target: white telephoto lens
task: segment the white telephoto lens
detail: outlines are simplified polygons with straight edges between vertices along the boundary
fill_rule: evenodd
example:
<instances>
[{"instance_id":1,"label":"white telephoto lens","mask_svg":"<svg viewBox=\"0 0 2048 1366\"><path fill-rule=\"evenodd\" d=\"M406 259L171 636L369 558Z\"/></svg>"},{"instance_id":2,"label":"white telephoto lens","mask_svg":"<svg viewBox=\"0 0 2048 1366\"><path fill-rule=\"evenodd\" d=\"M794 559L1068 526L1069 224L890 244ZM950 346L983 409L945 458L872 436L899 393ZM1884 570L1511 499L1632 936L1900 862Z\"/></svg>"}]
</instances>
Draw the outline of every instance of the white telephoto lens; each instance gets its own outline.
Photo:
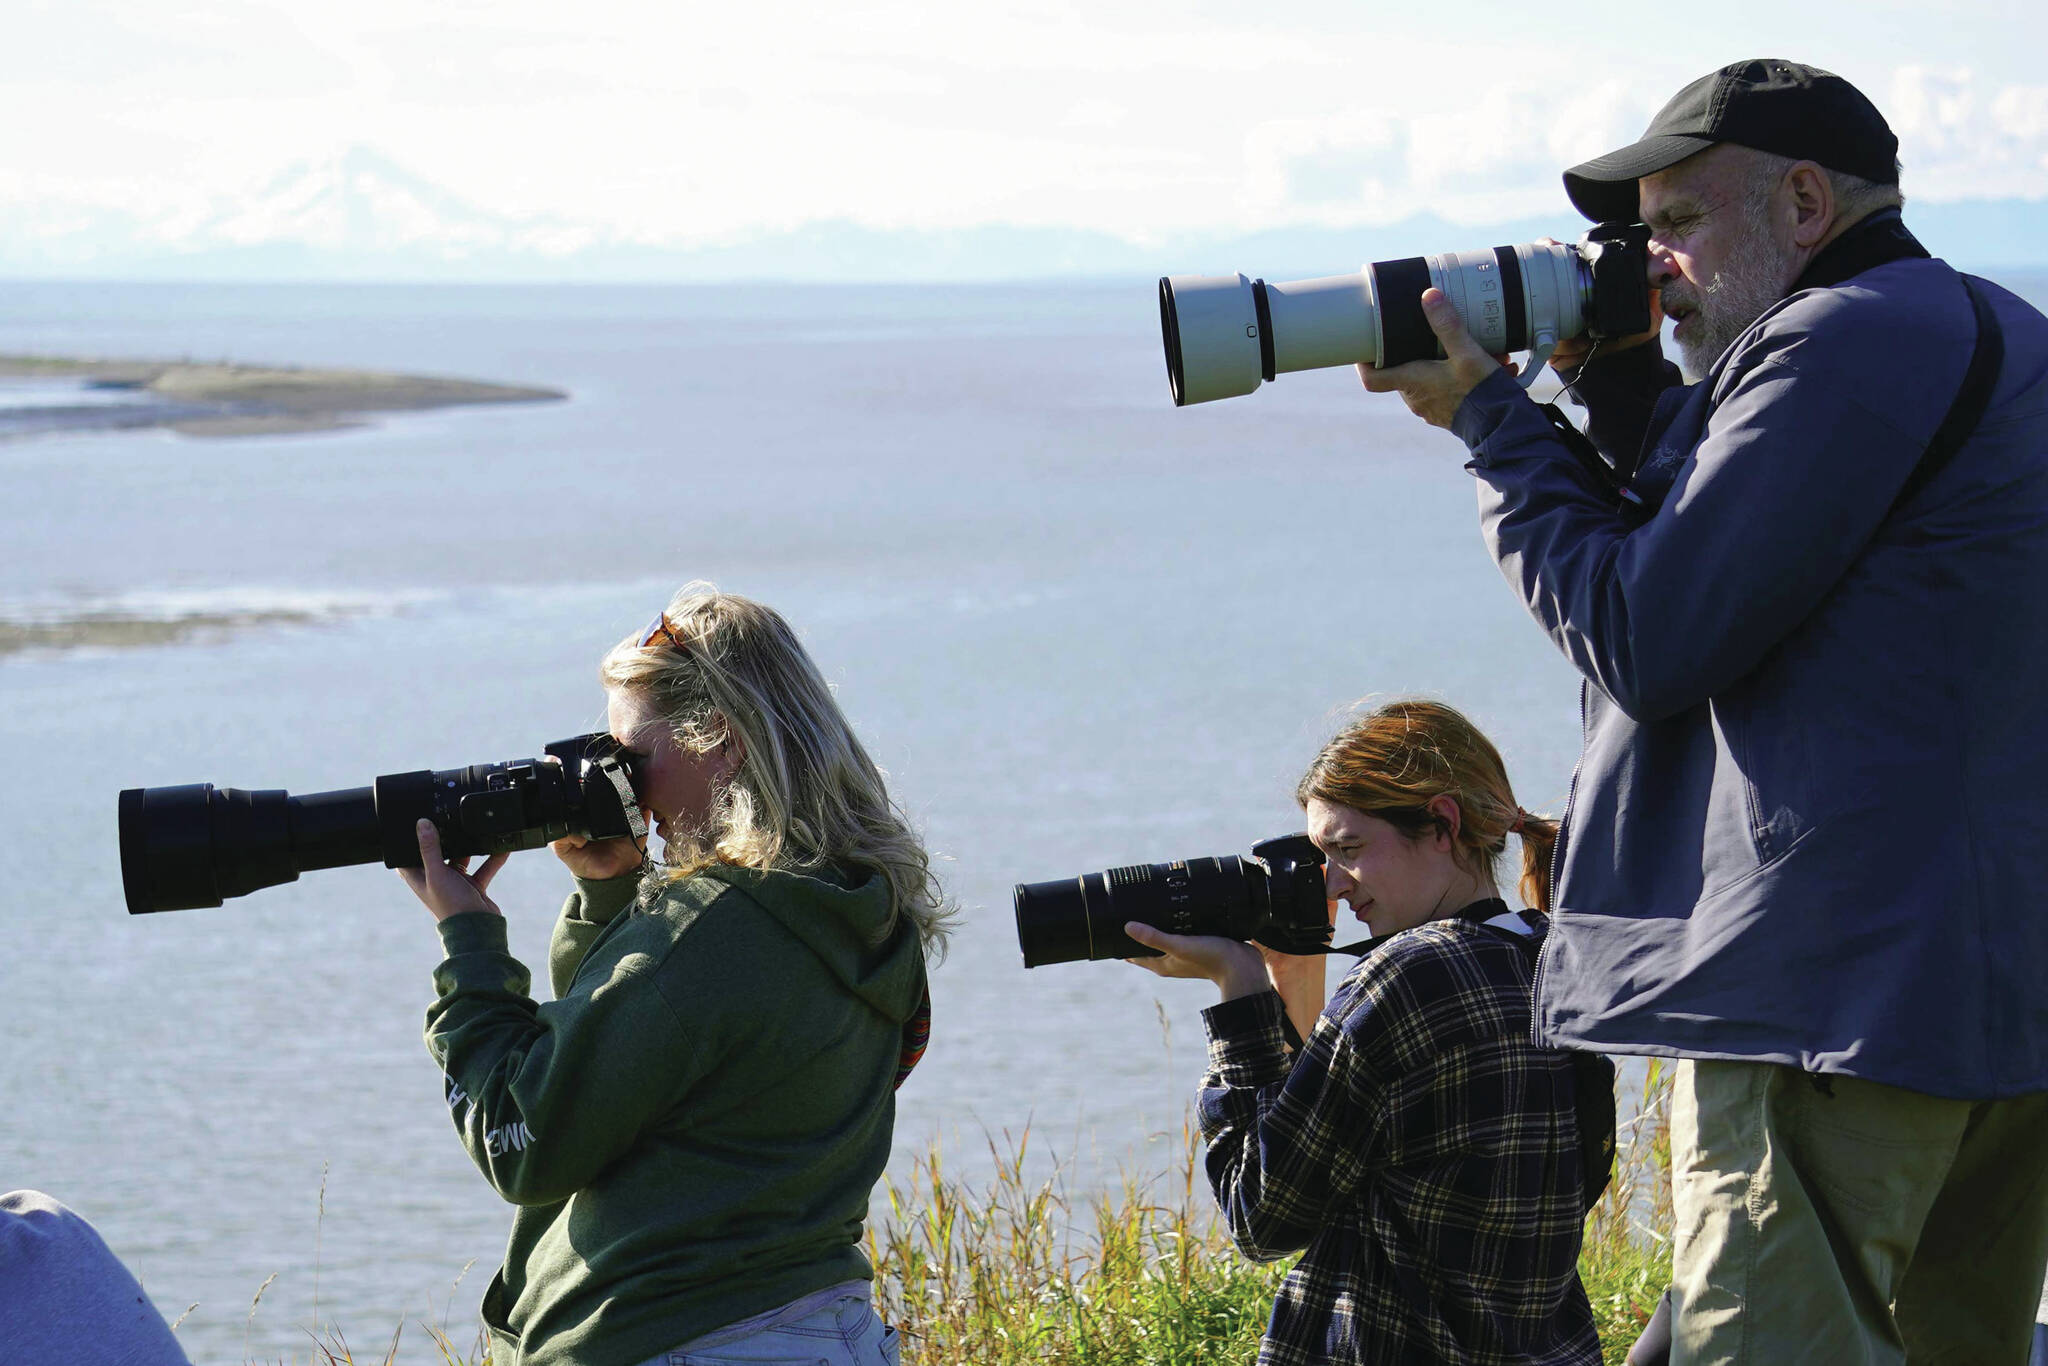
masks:
<instances>
[{"instance_id":1,"label":"white telephoto lens","mask_svg":"<svg viewBox=\"0 0 2048 1366\"><path fill-rule=\"evenodd\" d=\"M1580 336L1586 329L1585 307L1590 287L1583 261L1574 247L1559 245L1523 245L1512 249L1519 260L1527 302L1528 325L1522 341L1514 349L1546 350L1560 341Z\"/></svg>"},{"instance_id":2,"label":"white telephoto lens","mask_svg":"<svg viewBox=\"0 0 2048 1366\"><path fill-rule=\"evenodd\" d=\"M1276 374L1352 363L1378 355L1378 320L1368 274L1352 274L1265 285Z\"/></svg>"},{"instance_id":3,"label":"white telephoto lens","mask_svg":"<svg viewBox=\"0 0 2048 1366\"><path fill-rule=\"evenodd\" d=\"M1160 307L1169 376L1176 405L1183 405L1248 394L1258 388L1264 376L1263 343L1252 281L1241 274L1221 277L1175 276L1160 281Z\"/></svg>"},{"instance_id":4,"label":"white telephoto lens","mask_svg":"<svg viewBox=\"0 0 2048 1366\"><path fill-rule=\"evenodd\" d=\"M1421 295L1431 286L1441 289L1474 339L1490 354L1529 353L1522 383L1531 382L1557 343L1585 334L1595 293L1594 274L1584 248L1560 244L1523 244L1374 262L1356 274L1274 283L1243 276L1175 276L1159 281L1162 328L1174 400L1180 406L1246 394L1277 374L1363 362L1388 367L1444 355L1421 305Z\"/></svg>"}]
</instances>

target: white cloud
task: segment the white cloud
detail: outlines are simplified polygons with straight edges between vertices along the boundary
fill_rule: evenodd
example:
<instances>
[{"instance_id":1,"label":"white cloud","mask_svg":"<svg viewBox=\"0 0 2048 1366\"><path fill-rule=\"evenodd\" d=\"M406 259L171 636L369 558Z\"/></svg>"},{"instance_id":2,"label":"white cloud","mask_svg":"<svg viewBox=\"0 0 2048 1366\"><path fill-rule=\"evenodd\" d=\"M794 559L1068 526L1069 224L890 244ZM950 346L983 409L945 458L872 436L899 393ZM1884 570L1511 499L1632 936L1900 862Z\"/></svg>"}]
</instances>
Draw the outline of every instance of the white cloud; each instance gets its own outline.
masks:
<instances>
[{"instance_id":1,"label":"white cloud","mask_svg":"<svg viewBox=\"0 0 2048 1366\"><path fill-rule=\"evenodd\" d=\"M1320 0L1263 8L1205 0L875 0L858 7L790 0L711 4L708 0L435 0L192 0L64 0L14 16L0 58L0 122L13 129L0 197L54 223L63 204L138 213L169 232L256 204L282 168L370 146L482 213L641 242L703 242L821 218L936 229L991 223L1085 227L1135 237L1309 223L1382 223L1426 210L1467 223L1555 211L1570 224L1558 180L1562 167L1630 141L1673 89L1735 51L1642 54L1637 36L1573 23L1551 10L1477 0L1458 16ZM2043 34L2040 19L1963 3L1919 35L1920 65L1895 70L1895 45L1859 35L1913 20L1906 0L1821 0L1794 16L1777 0L1717 0L1728 46L1755 47L1754 32L1819 59L1823 32L1901 127L1909 194L1930 199L2048 194L2048 91L2023 71Z\"/></svg>"},{"instance_id":2,"label":"white cloud","mask_svg":"<svg viewBox=\"0 0 2048 1366\"><path fill-rule=\"evenodd\" d=\"M1935 201L1992 197L2040 197L2048 194L2048 85L1999 84L1966 67L1905 66L1896 71L1883 107L1901 143L1902 183L1909 197Z\"/></svg>"},{"instance_id":3,"label":"white cloud","mask_svg":"<svg viewBox=\"0 0 2048 1366\"><path fill-rule=\"evenodd\" d=\"M1456 221L1481 222L1562 209L1561 169L1624 144L1639 134L1654 106L1650 95L1615 82L1580 91L1504 87L1431 118L1405 117L1393 109L1364 110L1319 120L1275 120L1253 127L1244 140L1246 216L1257 220L1341 224L1392 222L1426 209Z\"/></svg>"}]
</instances>

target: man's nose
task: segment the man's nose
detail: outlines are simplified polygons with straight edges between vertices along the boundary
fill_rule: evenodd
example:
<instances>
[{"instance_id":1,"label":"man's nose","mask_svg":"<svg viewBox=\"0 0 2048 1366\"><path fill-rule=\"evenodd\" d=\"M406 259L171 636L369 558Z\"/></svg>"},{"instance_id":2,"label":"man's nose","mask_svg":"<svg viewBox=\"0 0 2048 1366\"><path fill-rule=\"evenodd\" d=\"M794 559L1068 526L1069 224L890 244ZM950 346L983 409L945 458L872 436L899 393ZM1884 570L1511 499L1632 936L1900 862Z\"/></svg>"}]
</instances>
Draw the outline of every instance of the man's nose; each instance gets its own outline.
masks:
<instances>
[{"instance_id":1,"label":"man's nose","mask_svg":"<svg viewBox=\"0 0 2048 1366\"><path fill-rule=\"evenodd\" d=\"M1351 878L1333 864L1325 864L1325 880L1326 898L1333 901L1343 899L1352 888Z\"/></svg>"},{"instance_id":2,"label":"man's nose","mask_svg":"<svg viewBox=\"0 0 2048 1366\"><path fill-rule=\"evenodd\" d=\"M1647 246L1647 270L1649 287L1653 289L1661 289L1672 280L1679 278L1681 273L1672 252L1653 237Z\"/></svg>"}]
</instances>

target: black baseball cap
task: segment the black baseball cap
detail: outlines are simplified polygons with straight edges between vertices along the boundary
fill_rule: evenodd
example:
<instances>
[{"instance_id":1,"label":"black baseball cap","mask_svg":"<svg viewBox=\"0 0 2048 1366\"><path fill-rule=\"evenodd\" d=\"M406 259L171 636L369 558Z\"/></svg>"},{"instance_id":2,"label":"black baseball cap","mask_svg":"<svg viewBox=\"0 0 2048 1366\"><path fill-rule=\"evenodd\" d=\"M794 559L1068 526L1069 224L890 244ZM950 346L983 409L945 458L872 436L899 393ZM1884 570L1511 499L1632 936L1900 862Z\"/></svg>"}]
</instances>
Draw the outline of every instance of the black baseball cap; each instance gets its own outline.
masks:
<instances>
[{"instance_id":1,"label":"black baseball cap","mask_svg":"<svg viewBox=\"0 0 2048 1366\"><path fill-rule=\"evenodd\" d=\"M1635 221L1639 216L1637 178L1659 172L1717 143L1729 142L1798 160L1811 160L1826 168L1880 184L1898 183L1897 139L1878 109L1848 81L1820 69L1779 59L1753 59L1729 65L1686 86L1660 110L1638 142L1566 170L1563 181L1573 205L1593 221Z\"/></svg>"}]
</instances>

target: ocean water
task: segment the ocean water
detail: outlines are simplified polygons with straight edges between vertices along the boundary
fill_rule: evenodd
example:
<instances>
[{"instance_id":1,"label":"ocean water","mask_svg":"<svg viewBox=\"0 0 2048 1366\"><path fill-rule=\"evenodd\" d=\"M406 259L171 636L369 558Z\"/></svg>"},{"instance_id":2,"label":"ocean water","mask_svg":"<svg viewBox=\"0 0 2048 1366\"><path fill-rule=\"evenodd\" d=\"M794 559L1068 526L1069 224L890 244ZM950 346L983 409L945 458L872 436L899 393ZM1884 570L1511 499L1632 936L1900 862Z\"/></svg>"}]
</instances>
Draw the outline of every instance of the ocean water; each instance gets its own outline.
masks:
<instances>
[{"instance_id":1,"label":"ocean water","mask_svg":"<svg viewBox=\"0 0 2048 1366\"><path fill-rule=\"evenodd\" d=\"M456 1144L420 1031L438 947L429 915L382 869L335 869L213 909L131 919L122 906L114 825L119 788L185 782L309 791L362 784L378 773L518 757L601 723L595 660L692 578L768 600L794 621L935 851L964 915L950 958L935 972L933 1049L900 1098L897 1170L935 1141L969 1175L1028 1133L1035 1173L1057 1172L1075 1194L1176 1161L1212 990L1113 963L1022 969L1010 907L1011 885L1118 864L1232 851L1298 827L1291 782L1351 701L1426 693L1461 705L1502 745L1523 806L1558 810L1578 744L1575 678L1513 601L1481 548L1461 446L1339 372L1290 376L1249 398L1176 411L1167 396L1150 284L1077 288L445 288L0 285L0 353L217 359L410 371L560 387L568 402L421 413L335 434L205 441L146 431L0 443L0 619L92 612L302 612L316 618L154 647L0 654L0 747L16 761L0 792L0 998L10 1046L0 1054L0 1188L43 1188L91 1216L173 1319L195 1360L303 1360L323 1324L378 1352L402 1323L401 1362L433 1360L419 1322L446 1323L464 1343L510 1218ZM538 851L515 859L496 884L518 954L538 966L567 877Z\"/></svg>"}]
</instances>

